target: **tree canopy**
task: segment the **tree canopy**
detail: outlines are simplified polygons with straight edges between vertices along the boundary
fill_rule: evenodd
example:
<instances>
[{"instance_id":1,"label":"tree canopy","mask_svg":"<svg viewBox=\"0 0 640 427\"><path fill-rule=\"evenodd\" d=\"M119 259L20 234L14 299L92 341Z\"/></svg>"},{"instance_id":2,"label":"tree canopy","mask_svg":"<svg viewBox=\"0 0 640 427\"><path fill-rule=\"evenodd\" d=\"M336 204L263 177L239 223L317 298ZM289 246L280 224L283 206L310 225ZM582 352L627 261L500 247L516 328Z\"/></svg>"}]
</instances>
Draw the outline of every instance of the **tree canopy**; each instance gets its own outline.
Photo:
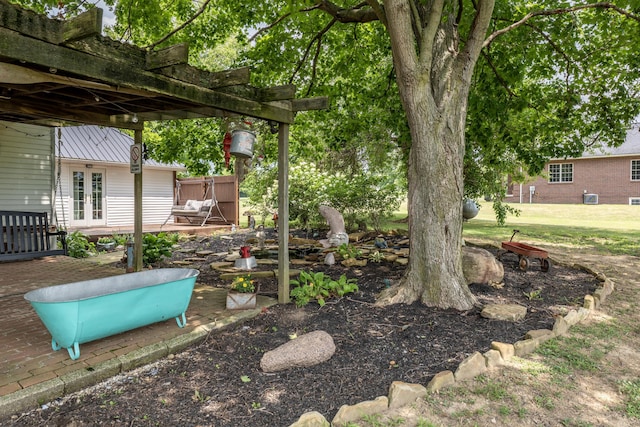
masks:
<instances>
[{"instance_id":1,"label":"tree canopy","mask_svg":"<svg viewBox=\"0 0 640 427\"><path fill-rule=\"evenodd\" d=\"M132 0L104 0L113 7L117 22L107 33L151 49L188 41L193 64L206 67L250 65L255 85L295 83L301 96L329 95L333 105L329 111L299 114L291 134L292 157L320 159L324 166L357 173L370 169L383 170L399 163L407 177L411 254L406 276L382 298L386 303L422 300L424 304L469 309L475 302L462 277L460 255L462 198L468 196L493 195L499 200L505 189L505 176L535 175L550 158L577 156L596 144L620 145L628 128L639 112L638 95L639 74L637 48L640 1L601 2L496 0L368 0L364 2L309 0L235 2L231 0L165 0L143 3ZM179 144L191 157L205 154L192 138L164 140L160 129L158 143ZM233 43L232 56L219 63L214 48ZM70 12L87 4L75 0L64 3ZM156 152L168 156L181 150L159 147ZM29 4L53 6L58 2L29 0Z\"/></svg>"}]
</instances>

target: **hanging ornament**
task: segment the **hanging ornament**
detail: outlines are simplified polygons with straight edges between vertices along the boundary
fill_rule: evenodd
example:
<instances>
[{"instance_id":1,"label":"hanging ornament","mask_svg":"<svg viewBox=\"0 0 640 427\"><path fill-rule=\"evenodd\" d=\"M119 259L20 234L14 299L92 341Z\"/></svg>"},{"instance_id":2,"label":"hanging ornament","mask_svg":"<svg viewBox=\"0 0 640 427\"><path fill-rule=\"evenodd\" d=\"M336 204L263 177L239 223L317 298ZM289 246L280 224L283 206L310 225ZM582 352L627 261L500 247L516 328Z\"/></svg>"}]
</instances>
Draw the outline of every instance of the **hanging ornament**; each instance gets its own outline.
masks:
<instances>
[{"instance_id":1,"label":"hanging ornament","mask_svg":"<svg viewBox=\"0 0 640 427\"><path fill-rule=\"evenodd\" d=\"M231 152L230 152L232 140L232 136L230 132L226 131L223 141L223 145L225 164L226 168L229 169L230 165Z\"/></svg>"}]
</instances>

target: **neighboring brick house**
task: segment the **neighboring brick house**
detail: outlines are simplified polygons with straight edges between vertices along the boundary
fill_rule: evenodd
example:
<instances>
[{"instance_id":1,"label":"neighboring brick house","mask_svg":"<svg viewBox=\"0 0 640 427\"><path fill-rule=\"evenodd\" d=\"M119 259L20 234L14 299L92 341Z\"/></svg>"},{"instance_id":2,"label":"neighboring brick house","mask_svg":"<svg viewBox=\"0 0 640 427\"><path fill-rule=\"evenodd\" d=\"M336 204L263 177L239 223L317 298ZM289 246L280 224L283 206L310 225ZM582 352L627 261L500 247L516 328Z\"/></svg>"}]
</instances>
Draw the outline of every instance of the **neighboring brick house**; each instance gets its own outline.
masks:
<instances>
[{"instance_id":1,"label":"neighboring brick house","mask_svg":"<svg viewBox=\"0 0 640 427\"><path fill-rule=\"evenodd\" d=\"M523 184L509 183L505 201L513 203L590 204L621 204L640 205L640 130L636 127L629 131L624 144L616 148L606 148L586 153L582 157L573 159L555 159L549 162L540 176Z\"/></svg>"}]
</instances>

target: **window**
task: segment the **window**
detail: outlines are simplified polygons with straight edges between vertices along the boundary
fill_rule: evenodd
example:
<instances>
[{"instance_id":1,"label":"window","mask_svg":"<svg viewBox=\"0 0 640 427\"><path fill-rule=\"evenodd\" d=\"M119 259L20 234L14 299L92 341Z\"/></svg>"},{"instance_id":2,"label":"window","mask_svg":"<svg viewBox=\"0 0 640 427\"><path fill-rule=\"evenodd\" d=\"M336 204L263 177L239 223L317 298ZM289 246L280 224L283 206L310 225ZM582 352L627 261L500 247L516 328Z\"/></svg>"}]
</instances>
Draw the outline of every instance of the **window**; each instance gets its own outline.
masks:
<instances>
[{"instance_id":1,"label":"window","mask_svg":"<svg viewBox=\"0 0 640 427\"><path fill-rule=\"evenodd\" d=\"M564 164L549 164L549 183L565 183L573 181L573 164L569 163Z\"/></svg>"},{"instance_id":2,"label":"window","mask_svg":"<svg viewBox=\"0 0 640 427\"><path fill-rule=\"evenodd\" d=\"M640 181L640 160L632 160L631 163L631 180L634 181Z\"/></svg>"},{"instance_id":3,"label":"window","mask_svg":"<svg viewBox=\"0 0 640 427\"><path fill-rule=\"evenodd\" d=\"M629 199L629 204L631 205L640 206L640 197L633 197Z\"/></svg>"}]
</instances>

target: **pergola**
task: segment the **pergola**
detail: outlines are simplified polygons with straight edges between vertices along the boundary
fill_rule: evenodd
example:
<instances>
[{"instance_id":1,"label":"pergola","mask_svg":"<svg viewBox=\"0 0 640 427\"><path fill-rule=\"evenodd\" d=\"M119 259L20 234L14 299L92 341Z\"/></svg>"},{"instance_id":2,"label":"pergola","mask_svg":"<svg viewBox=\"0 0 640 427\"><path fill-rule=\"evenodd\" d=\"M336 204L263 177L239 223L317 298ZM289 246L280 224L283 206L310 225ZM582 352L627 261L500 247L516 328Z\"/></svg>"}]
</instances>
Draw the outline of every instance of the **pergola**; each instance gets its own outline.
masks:
<instances>
[{"instance_id":1,"label":"pergola","mask_svg":"<svg viewBox=\"0 0 640 427\"><path fill-rule=\"evenodd\" d=\"M145 121L205 118L249 117L264 120L278 127L279 232L279 302L289 302L288 215L288 142L289 128L297 111L328 108L326 97L295 99L295 87L291 85L263 88L249 86L249 68L210 72L188 65L188 45L182 44L151 51L101 36L102 9L94 8L70 20L52 19L0 0L0 120L48 126L62 126L72 124L90 124L134 130L134 143L140 144ZM142 242L142 172L134 175L134 241ZM142 268L142 244L134 246L134 264L136 272Z\"/></svg>"}]
</instances>

